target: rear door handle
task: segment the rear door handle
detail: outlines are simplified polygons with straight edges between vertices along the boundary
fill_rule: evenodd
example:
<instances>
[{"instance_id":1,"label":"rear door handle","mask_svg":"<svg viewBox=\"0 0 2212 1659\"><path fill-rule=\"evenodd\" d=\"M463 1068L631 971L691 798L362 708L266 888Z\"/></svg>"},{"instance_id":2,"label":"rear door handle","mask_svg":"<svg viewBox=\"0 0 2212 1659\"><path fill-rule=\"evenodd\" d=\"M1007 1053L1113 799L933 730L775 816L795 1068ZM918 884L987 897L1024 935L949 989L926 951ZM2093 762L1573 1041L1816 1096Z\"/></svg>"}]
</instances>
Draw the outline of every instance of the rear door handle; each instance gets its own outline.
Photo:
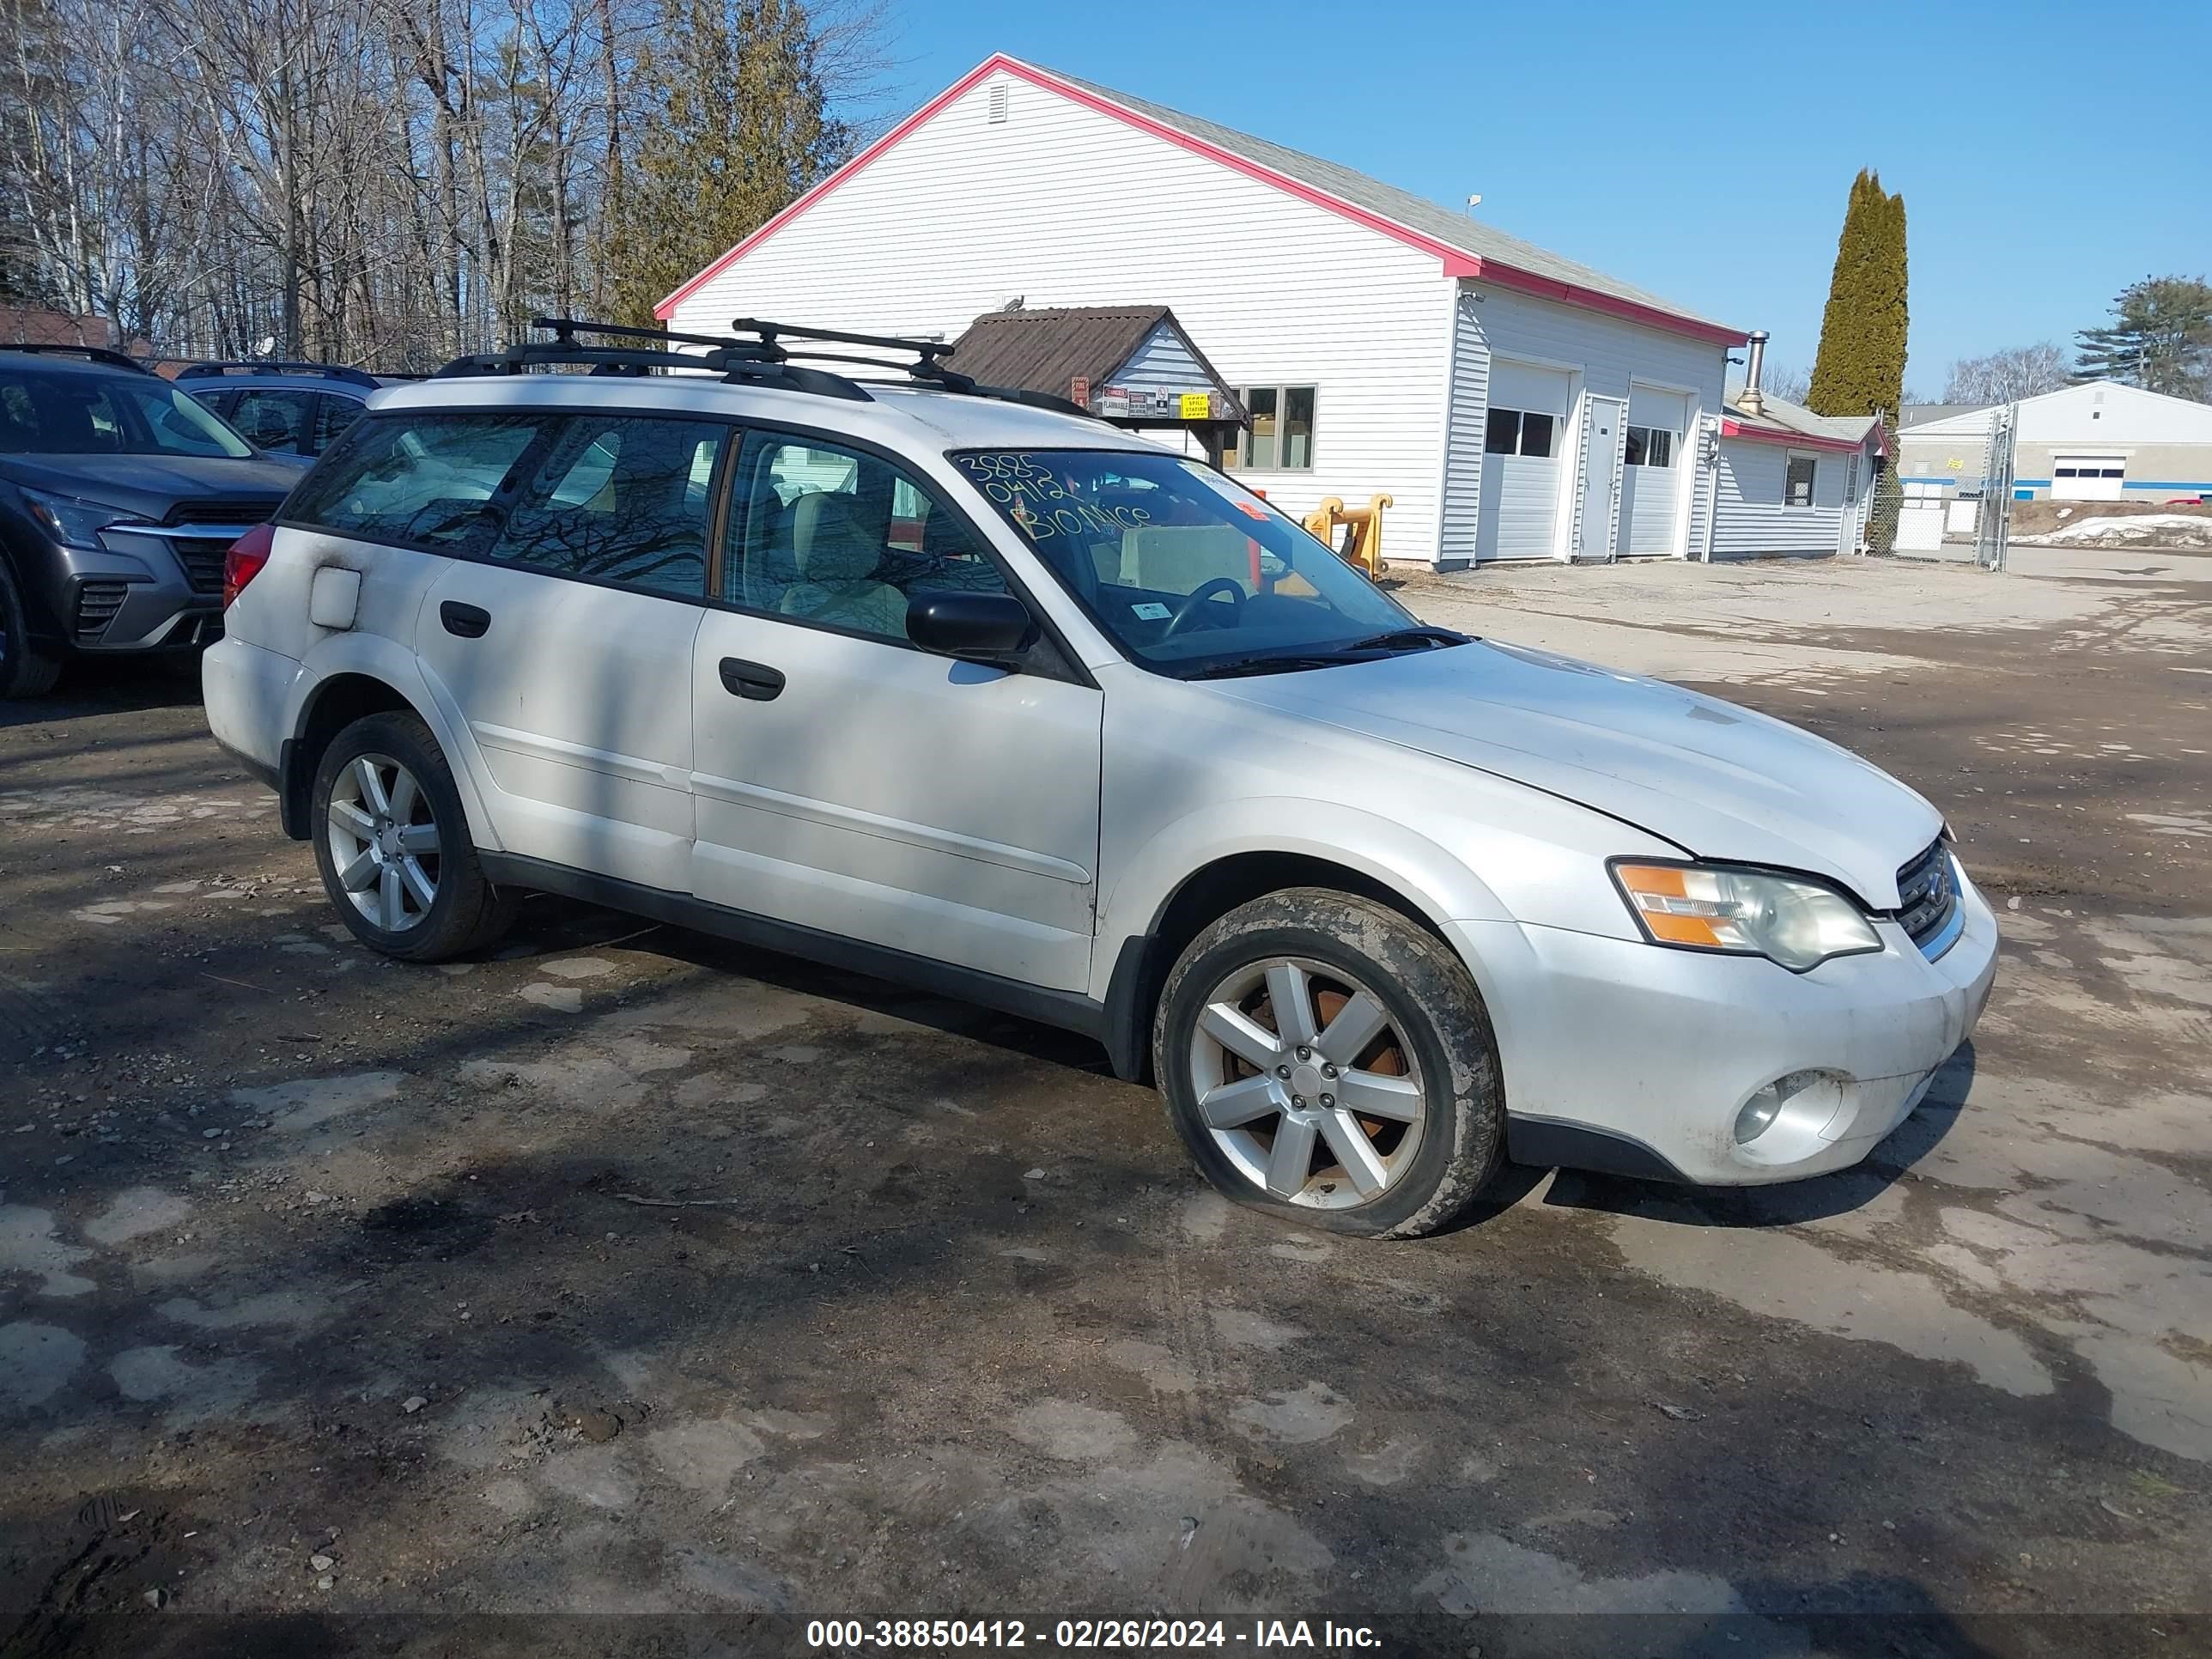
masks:
<instances>
[{"instance_id":1,"label":"rear door handle","mask_svg":"<svg viewBox=\"0 0 2212 1659\"><path fill-rule=\"evenodd\" d=\"M441 621L447 631L459 637L471 639L483 637L488 631L492 619L489 611L475 605L453 601L442 602L440 610Z\"/></svg>"},{"instance_id":2,"label":"rear door handle","mask_svg":"<svg viewBox=\"0 0 2212 1659\"><path fill-rule=\"evenodd\" d=\"M786 681L783 672L763 664L732 658L723 658L720 662L719 672L725 688L735 696L750 700L773 700L783 690Z\"/></svg>"}]
</instances>

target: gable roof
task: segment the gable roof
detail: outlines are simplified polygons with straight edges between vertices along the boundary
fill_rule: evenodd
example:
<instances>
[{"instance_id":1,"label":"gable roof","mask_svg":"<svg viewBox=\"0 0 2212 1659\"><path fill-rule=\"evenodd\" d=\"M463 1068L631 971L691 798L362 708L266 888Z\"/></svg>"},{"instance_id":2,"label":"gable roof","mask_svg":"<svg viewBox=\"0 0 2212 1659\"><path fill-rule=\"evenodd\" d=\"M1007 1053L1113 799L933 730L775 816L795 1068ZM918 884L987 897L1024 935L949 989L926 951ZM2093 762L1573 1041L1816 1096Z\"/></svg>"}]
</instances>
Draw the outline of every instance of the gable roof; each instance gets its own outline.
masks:
<instances>
[{"instance_id":1,"label":"gable roof","mask_svg":"<svg viewBox=\"0 0 2212 1659\"><path fill-rule=\"evenodd\" d=\"M2159 422L2161 434L2168 441L2212 442L2212 405L2118 382L2093 379L2018 400L2014 407L2022 436L2036 440L2025 428L2040 415L2046 428L2050 417L2064 418L2058 412L2073 404L2102 404L2109 411L2130 405L2139 417ZM1987 430L1991 404L1922 422L1911 429L1914 438L1974 437ZM2087 440L2086 430L2076 434Z\"/></svg>"},{"instance_id":2,"label":"gable roof","mask_svg":"<svg viewBox=\"0 0 2212 1659\"><path fill-rule=\"evenodd\" d=\"M1802 444L1811 447L1856 449L1881 431L1879 416L1823 416L1796 403L1764 392L1758 415L1745 413L1740 404L1745 387L1730 387L1723 416L1722 436L1759 441Z\"/></svg>"},{"instance_id":3,"label":"gable roof","mask_svg":"<svg viewBox=\"0 0 2212 1659\"><path fill-rule=\"evenodd\" d=\"M1721 344L1743 343L1747 335L1417 196L1332 162L1099 85L996 52L675 290L655 307L657 317L666 320L681 301L993 73L1003 72L1191 150L1364 227L1438 257L1445 276L1474 278Z\"/></svg>"},{"instance_id":4,"label":"gable roof","mask_svg":"<svg viewBox=\"0 0 2212 1659\"><path fill-rule=\"evenodd\" d=\"M1212 383L1216 395L1242 420L1243 410L1230 388L1166 306L1024 308L989 313L976 319L954 344L952 367L985 384L1068 397L1070 380L1079 376L1102 389L1163 325L1171 331Z\"/></svg>"}]
</instances>

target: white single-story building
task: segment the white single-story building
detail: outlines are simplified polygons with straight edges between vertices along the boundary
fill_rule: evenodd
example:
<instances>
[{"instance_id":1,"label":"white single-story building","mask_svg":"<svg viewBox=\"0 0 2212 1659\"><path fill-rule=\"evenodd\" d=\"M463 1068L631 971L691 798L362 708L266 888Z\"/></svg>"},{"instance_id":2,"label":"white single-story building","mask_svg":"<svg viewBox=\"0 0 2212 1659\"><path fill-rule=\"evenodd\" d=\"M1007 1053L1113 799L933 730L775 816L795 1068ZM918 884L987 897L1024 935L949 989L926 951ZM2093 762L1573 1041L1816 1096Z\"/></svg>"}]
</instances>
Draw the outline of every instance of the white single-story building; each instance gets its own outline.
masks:
<instances>
[{"instance_id":1,"label":"white single-story building","mask_svg":"<svg viewBox=\"0 0 2212 1659\"><path fill-rule=\"evenodd\" d=\"M1730 392L1721 418L1711 541L1704 556L1711 559L1848 554L1862 550L1876 466L1885 453L1885 428L1879 416L1825 416L1759 389L1765 333L1752 333L1747 385Z\"/></svg>"},{"instance_id":2,"label":"white single-story building","mask_svg":"<svg viewBox=\"0 0 2212 1659\"><path fill-rule=\"evenodd\" d=\"M2212 498L2212 405L2115 383L2090 381L2023 399L2014 406L2014 498L2149 502ZM1951 495L1980 489L1994 409L1958 410L1906 426L1899 434L1899 478L1911 493Z\"/></svg>"},{"instance_id":3,"label":"white single-story building","mask_svg":"<svg viewBox=\"0 0 2212 1659\"><path fill-rule=\"evenodd\" d=\"M1445 208L1312 156L1115 91L996 54L924 106L662 301L658 315L679 330L716 332L742 316L948 340L1006 307L1168 306L1236 392L1252 423L1227 464L1287 510L1302 516L1324 498L1389 494L1389 557L1455 568L1480 560L1702 556L1708 545L1728 350L1747 335Z\"/></svg>"}]
</instances>

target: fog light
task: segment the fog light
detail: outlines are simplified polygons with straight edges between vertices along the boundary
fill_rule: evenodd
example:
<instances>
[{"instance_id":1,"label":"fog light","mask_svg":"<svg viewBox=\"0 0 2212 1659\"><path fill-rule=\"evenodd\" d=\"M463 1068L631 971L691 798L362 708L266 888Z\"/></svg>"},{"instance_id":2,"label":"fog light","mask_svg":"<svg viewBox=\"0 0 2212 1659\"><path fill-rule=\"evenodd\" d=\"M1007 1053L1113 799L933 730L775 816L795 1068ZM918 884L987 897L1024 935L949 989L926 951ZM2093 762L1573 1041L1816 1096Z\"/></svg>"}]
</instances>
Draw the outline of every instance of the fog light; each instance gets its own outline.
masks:
<instances>
[{"instance_id":1,"label":"fog light","mask_svg":"<svg viewBox=\"0 0 2212 1659\"><path fill-rule=\"evenodd\" d=\"M1749 1143L1767 1130L1778 1116L1785 1099L1781 1084L1778 1082L1765 1086L1750 1097L1738 1114L1734 1128L1735 1140L1740 1145Z\"/></svg>"}]
</instances>

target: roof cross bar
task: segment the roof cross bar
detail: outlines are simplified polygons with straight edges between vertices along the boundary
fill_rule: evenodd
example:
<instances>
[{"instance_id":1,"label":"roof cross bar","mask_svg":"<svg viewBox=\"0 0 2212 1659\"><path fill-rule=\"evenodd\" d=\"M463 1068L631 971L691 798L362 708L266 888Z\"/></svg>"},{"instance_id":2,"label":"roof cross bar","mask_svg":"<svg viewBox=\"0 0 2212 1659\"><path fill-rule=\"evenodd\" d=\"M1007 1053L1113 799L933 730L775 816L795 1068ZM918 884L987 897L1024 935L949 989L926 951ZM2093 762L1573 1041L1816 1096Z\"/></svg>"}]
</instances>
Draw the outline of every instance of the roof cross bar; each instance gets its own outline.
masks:
<instances>
[{"instance_id":1,"label":"roof cross bar","mask_svg":"<svg viewBox=\"0 0 2212 1659\"><path fill-rule=\"evenodd\" d=\"M702 343L710 349L696 353L660 349L656 345L591 345L574 343L574 332L605 332L598 325L573 322L556 341L520 343L498 352L471 354L447 363L431 378L459 378L517 374L538 367L586 367L592 375L644 376L656 368L719 374L727 382L751 381L850 401L872 401L871 394L852 380L832 373L760 356L757 349L744 342L716 341L706 337L664 336L654 331L621 329L622 334L653 341Z\"/></svg>"},{"instance_id":2,"label":"roof cross bar","mask_svg":"<svg viewBox=\"0 0 2212 1659\"><path fill-rule=\"evenodd\" d=\"M812 328L750 318L734 319L732 327L739 333L756 335L763 345L774 349L779 337L915 353L925 365L953 353L953 343L938 340L871 335L848 331Z\"/></svg>"}]
</instances>

